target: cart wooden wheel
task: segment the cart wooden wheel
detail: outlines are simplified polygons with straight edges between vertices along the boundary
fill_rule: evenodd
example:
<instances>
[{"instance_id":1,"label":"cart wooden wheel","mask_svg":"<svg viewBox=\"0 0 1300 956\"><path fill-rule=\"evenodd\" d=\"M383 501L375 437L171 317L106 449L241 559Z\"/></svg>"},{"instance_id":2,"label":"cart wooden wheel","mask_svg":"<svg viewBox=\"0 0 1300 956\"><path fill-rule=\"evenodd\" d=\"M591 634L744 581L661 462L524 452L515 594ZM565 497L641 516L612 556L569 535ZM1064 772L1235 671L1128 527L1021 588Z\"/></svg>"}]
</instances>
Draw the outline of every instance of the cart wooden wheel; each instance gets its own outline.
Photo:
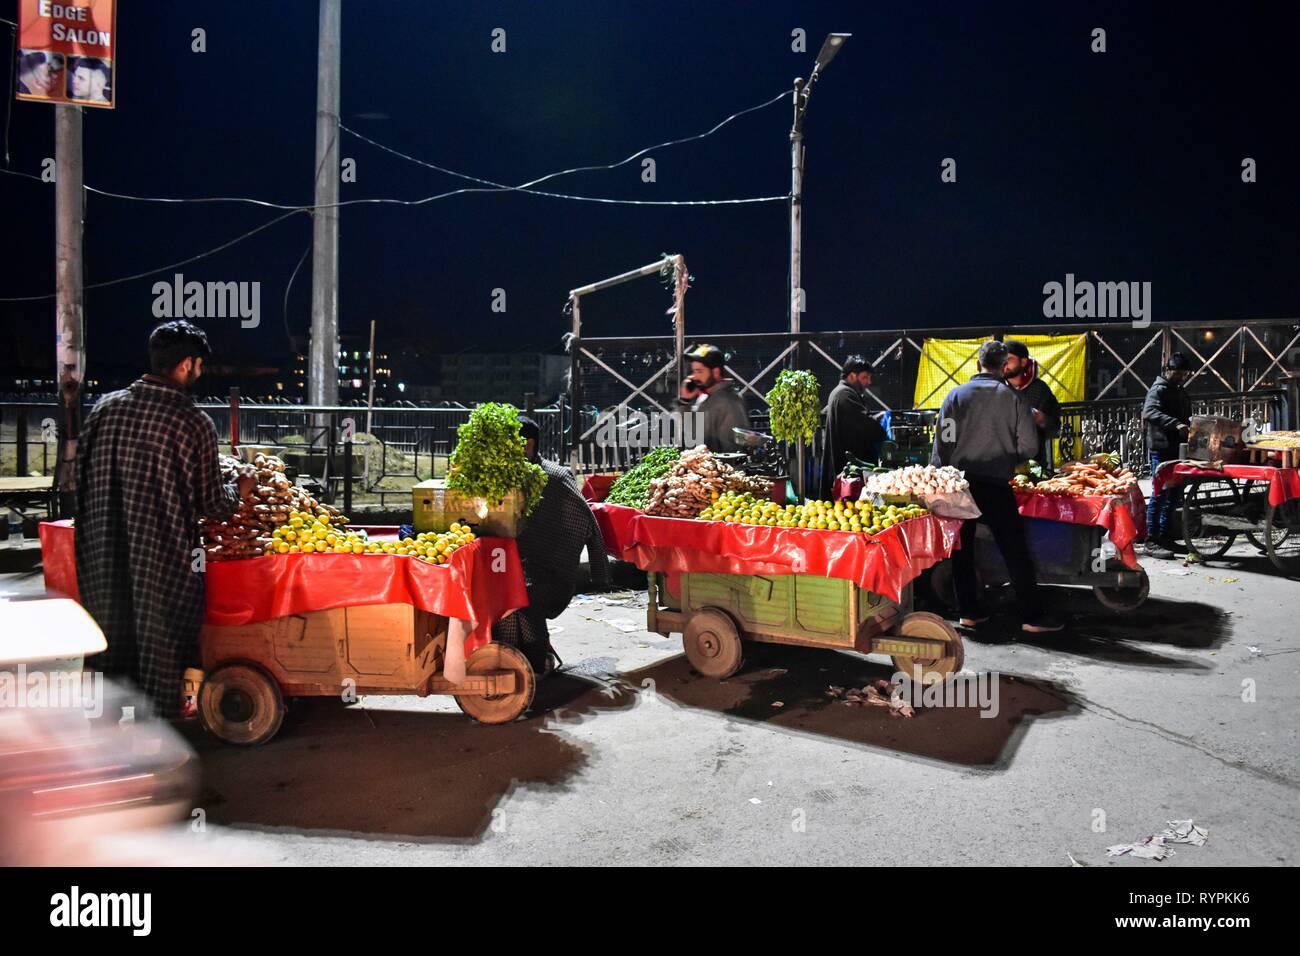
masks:
<instances>
[{"instance_id":1,"label":"cart wooden wheel","mask_svg":"<svg viewBox=\"0 0 1300 956\"><path fill-rule=\"evenodd\" d=\"M1139 587L1109 587L1097 585L1093 587L1094 596L1106 609L1119 613L1129 612L1138 608L1147 600L1150 590L1150 581L1146 569L1140 569L1141 581Z\"/></svg>"},{"instance_id":2,"label":"cart wooden wheel","mask_svg":"<svg viewBox=\"0 0 1300 956\"><path fill-rule=\"evenodd\" d=\"M696 612L687 623L683 636L684 651L692 667L705 676L722 679L734 675L743 662L743 650L738 630L731 617L721 610L710 608Z\"/></svg>"},{"instance_id":3,"label":"cart wooden wheel","mask_svg":"<svg viewBox=\"0 0 1300 956\"><path fill-rule=\"evenodd\" d=\"M242 746L259 745L271 739L279 730L285 715L285 703L278 683L262 668L250 663L239 662L221 665L207 675L200 689L197 704L198 716L203 727L223 741Z\"/></svg>"},{"instance_id":4,"label":"cart wooden wheel","mask_svg":"<svg viewBox=\"0 0 1300 956\"><path fill-rule=\"evenodd\" d=\"M511 693L488 696L480 695L456 695L455 700L461 710L476 721L487 724L501 724L513 721L531 705L536 687L536 676L526 657L514 647L494 642L479 647L471 654L466 664L466 675L479 675L495 671L509 671L515 674L515 690Z\"/></svg>"},{"instance_id":5,"label":"cart wooden wheel","mask_svg":"<svg viewBox=\"0 0 1300 956\"><path fill-rule=\"evenodd\" d=\"M920 682L924 685L935 683L961 670L964 663L964 645L961 637L951 624L939 616L930 612L914 612L905 616L895 630L897 636L946 641L948 646L948 654L942 657L929 659L898 656L892 658L895 669L904 673L911 679L920 671Z\"/></svg>"},{"instance_id":6,"label":"cart wooden wheel","mask_svg":"<svg viewBox=\"0 0 1300 956\"><path fill-rule=\"evenodd\" d=\"M1278 506L1269 506L1265 516L1265 541L1269 558L1281 573L1289 575L1300 575L1300 499L1291 499Z\"/></svg>"},{"instance_id":7,"label":"cart wooden wheel","mask_svg":"<svg viewBox=\"0 0 1300 956\"><path fill-rule=\"evenodd\" d=\"M1240 507L1240 493L1233 479L1211 478L1187 483L1183 503L1183 535L1189 550L1205 560L1217 558L1227 552L1237 537L1237 532L1216 526L1213 519L1217 515L1236 517Z\"/></svg>"}]
</instances>

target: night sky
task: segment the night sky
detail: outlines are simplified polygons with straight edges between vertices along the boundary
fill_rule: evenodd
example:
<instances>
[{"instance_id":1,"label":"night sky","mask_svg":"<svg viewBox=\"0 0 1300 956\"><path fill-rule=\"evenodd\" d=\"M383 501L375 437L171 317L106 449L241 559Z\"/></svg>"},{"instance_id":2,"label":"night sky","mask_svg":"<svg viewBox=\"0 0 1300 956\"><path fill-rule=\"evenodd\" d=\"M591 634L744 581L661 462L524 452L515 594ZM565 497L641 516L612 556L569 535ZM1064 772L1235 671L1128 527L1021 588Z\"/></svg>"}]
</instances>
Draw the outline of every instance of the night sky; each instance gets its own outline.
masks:
<instances>
[{"instance_id":1,"label":"night sky","mask_svg":"<svg viewBox=\"0 0 1300 956\"><path fill-rule=\"evenodd\" d=\"M1041 323L1043 284L1071 272L1082 279L1152 281L1154 320L1296 317L1300 235L1300 131L1295 106L1297 32L1272 6L1117 3L473 3L347 1L343 11L342 121L393 148L488 179L515 183L570 166L614 162L647 145L705 131L727 115L775 96L808 70L826 32L854 34L814 91L806 126L805 327L814 330ZM567 289L649 262L665 251L683 253L696 280L687 301L688 334L783 329L789 229L785 204L664 208L592 205L514 194L460 196L421 207L361 206L342 210L340 327L358 334L377 318L381 346L414 337L450 350L555 348L564 329ZM86 183L109 191L169 197L242 196L303 205L312 201L317 7L309 0L131 3L118 10L117 110L85 110ZM657 183L642 183L640 163L552 180L544 189L630 199L703 199L786 194L789 185L789 107L786 101L740 119L705 141L656 151ZM246 205L156 205L90 196L86 224L86 282L92 283L161 266L219 244L280 214ZM218 255L182 268L187 279L262 282L262 326L243 331L235 319L205 322L224 361L275 362L288 351L282 303L287 280L310 241L309 218L298 215ZM0 297L53 292L53 186L0 175L0 205L8 238L0 265ZM90 364L143 361L155 281L171 272L86 295ZM341 185L341 198L424 197L463 184L383 153L345 134L340 154L357 160L357 183ZM592 299L583 309L589 335L667 334L667 293L648 281ZM7 364L53 365L53 301L0 305L0 349ZM53 150L53 106L10 102L9 169L35 173ZM310 261L293 286L286 320L295 334L309 328ZM1092 28L1106 28L1108 53L1090 53ZM942 158L957 159L958 183L940 182ZM1258 161L1258 183L1241 183L1241 160ZM190 52L192 28L207 30L207 53ZM808 53L791 53L792 29L806 29ZM507 30L507 53L490 52L493 28ZM507 313L491 312L493 288L506 289ZM16 19L16 2L0 0L0 17Z\"/></svg>"}]
</instances>

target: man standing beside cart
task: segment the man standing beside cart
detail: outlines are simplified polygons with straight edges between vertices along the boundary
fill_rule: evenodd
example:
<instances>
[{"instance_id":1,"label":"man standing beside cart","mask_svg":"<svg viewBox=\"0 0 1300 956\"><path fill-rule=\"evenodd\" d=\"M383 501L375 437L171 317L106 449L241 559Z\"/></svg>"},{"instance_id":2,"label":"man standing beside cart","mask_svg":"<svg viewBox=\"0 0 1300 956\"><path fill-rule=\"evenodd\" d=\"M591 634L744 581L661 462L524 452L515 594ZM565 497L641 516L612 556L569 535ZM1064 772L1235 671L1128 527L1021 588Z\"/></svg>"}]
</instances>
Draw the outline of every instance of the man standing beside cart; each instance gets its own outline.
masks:
<instances>
[{"instance_id":1,"label":"man standing beside cart","mask_svg":"<svg viewBox=\"0 0 1300 956\"><path fill-rule=\"evenodd\" d=\"M683 382L679 398L682 404L688 406L693 414L700 416L700 424L696 433L701 435L702 443L715 453L727 453L739 451L741 446L732 428L749 429L748 416L744 400L731 379L725 378L725 356L721 349L711 345L703 344L685 354L684 358L690 362L690 374Z\"/></svg>"},{"instance_id":2,"label":"man standing beside cart","mask_svg":"<svg viewBox=\"0 0 1300 956\"><path fill-rule=\"evenodd\" d=\"M199 546L199 518L227 519L257 484L253 475L240 476L237 484L222 484L215 426L188 395L211 352L205 332L186 321L171 321L157 327L149 337L150 372L123 390L105 395L88 416L77 448L75 538L77 581L82 603L104 632L108 650L90 660L90 666L131 679L147 694L163 718L180 714L183 669L197 663L197 642L207 603Z\"/></svg>"},{"instance_id":3,"label":"man standing beside cart","mask_svg":"<svg viewBox=\"0 0 1300 956\"><path fill-rule=\"evenodd\" d=\"M1191 400L1183 385L1191 376L1190 363L1182 352L1172 352L1166 361L1161 375L1156 378L1145 398L1142 414L1153 480L1162 462L1178 458L1180 444L1186 440L1190 428ZM1145 556L1161 559L1173 558L1170 519L1175 508L1181 506L1183 491L1181 486L1152 495L1148 501L1147 524L1147 539L1143 552Z\"/></svg>"},{"instance_id":4,"label":"man standing beside cart","mask_svg":"<svg viewBox=\"0 0 1300 956\"><path fill-rule=\"evenodd\" d=\"M1005 380L1020 393L1022 399L1030 408L1039 434L1039 447L1033 459L1050 472L1052 465L1051 443L1060 433L1060 405L1049 386L1039 377L1037 363L1030 358L1027 346L1018 340L1006 340L1004 344L1008 352L1008 361L1003 371Z\"/></svg>"},{"instance_id":5,"label":"man standing beside cart","mask_svg":"<svg viewBox=\"0 0 1300 956\"><path fill-rule=\"evenodd\" d=\"M606 588L610 581L608 560L599 526L569 469L538 455L540 429L534 421L521 415L521 435L525 438L525 455L544 470L548 479L541 498L516 539L525 575L529 604L504 618L493 626L493 640L516 648L525 655L539 677L551 673L558 657L551 646L547 620L556 618L568 607L578 583L582 550L586 548L593 586Z\"/></svg>"},{"instance_id":6,"label":"man standing beside cart","mask_svg":"<svg viewBox=\"0 0 1300 956\"><path fill-rule=\"evenodd\" d=\"M1045 612L1015 494L1009 483L1017 466L1037 452L1039 437L1031 410L1020 394L1002 379L1009 352L1004 342L985 341L978 352L979 373L947 394L937 422L931 464L937 466L951 465L963 471L981 518L963 522L960 549L953 553L953 571L960 624L972 628L989 620L981 609L975 562L976 520L988 524L1008 570L1023 614L1022 630L1029 633L1061 631L1063 625Z\"/></svg>"},{"instance_id":7,"label":"man standing beside cart","mask_svg":"<svg viewBox=\"0 0 1300 956\"><path fill-rule=\"evenodd\" d=\"M880 443L889 438L884 428L866 405L864 393L872 385L872 367L862 355L851 355L843 362L841 380L831 392L823 412L825 419L825 441L822 457L822 475L823 497L830 498L835 479L852 457L868 463L879 461Z\"/></svg>"}]
</instances>

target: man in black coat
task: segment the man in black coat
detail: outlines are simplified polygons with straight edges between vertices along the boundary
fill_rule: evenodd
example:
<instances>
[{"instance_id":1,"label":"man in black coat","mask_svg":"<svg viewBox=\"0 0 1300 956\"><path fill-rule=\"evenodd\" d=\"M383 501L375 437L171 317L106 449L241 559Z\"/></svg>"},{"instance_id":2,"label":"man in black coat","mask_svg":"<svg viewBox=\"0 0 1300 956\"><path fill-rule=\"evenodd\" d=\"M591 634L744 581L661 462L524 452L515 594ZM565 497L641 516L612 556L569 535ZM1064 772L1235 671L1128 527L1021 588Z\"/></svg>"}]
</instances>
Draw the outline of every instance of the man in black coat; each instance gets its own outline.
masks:
<instances>
[{"instance_id":1,"label":"man in black coat","mask_svg":"<svg viewBox=\"0 0 1300 956\"><path fill-rule=\"evenodd\" d=\"M1191 400L1183 385L1191 378L1190 362L1182 352L1172 352L1166 361L1162 374L1156 378L1145 398L1142 414L1153 479L1161 463L1178 457L1180 444L1186 441L1190 425ZM1146 556L1169 559L1175 556L1170 549L1169 524L1174 508L1181 506L1182 488L1175 488L1150 497L1148 501Z\"/></svg>"},{"instance_id":2,"label":"man in black coat","mask_svg":"<svg viewBox=\"0 0 1300 956\"><path fill-rule=\"evenodd\" d=\"M960 547L951 557L960 624L972 628L989 620L981 605L976 566L976 522L988 524L1008 571L1023 615L1022 630L1031 634L1059 631L1064 625L1046 610L1038 584L1035 566L1028 550L1024 524L1010 482L1016 467L1034 453L1038 438L1030 408L1018 392L1006 384L1002 376L1008 355L1004 343L990 340L982 345L977 356L981 372L949 392L941 406L930 463L936 467L951 466L963 471L981 517L963 522Z\"/></svg>"},{"instance_id":3,"label":"man in black coat","mask_svg":"<svg viewBox=\"0 0 1300 956\"><path fill-rule=\"evenodd\" d=\"M1027 346L1018 340L1006 340L1004 344L1008 353L1007 365L1004 369L1005 381L1020 393L1022 400L1030 406L1039 437L1038 450L1033 459L1046 469L1052 467L1052 440L1059 436L1061 415L1059 403L1049 386L1039 376L1036 362L1030 358Z\"/></svg>"},{"instance_id":4,"label":"man in black coat","mask_svg":"<svg viewBox=\"0 0 1300 956\"><path fill-rule=\"evenodd\" d=\"M515 647L527 657L538 677L545 677L554 670L559 658L552 647L547 621L558 617L567 607L581 583L581 556L585 546L593 590L610 585L608 558L597 523L569 468L539 456L540 428L534 420L521 416L520 423L527 458L541 467L548 477L542 496L516 537L529 599L528 606L511 613L493 626L493 640Z\"/></svg>"},{"instance_id":5,"label":"man in black coat","mask_svg":"<svg viewBox=\"0 0 1300 956\"><path fill-rule=\"evenodd\" d=\"M872 384L872 370L870 364L861 355L851 355L842 365L842 380L832 391L823 412L825 419L825 439L822 456L822 487L828 499L835 479L851 457L870 462L878 461L880 443L888 438L885 430L866 405L863 392Z\"/></svg>"}]
</instances>

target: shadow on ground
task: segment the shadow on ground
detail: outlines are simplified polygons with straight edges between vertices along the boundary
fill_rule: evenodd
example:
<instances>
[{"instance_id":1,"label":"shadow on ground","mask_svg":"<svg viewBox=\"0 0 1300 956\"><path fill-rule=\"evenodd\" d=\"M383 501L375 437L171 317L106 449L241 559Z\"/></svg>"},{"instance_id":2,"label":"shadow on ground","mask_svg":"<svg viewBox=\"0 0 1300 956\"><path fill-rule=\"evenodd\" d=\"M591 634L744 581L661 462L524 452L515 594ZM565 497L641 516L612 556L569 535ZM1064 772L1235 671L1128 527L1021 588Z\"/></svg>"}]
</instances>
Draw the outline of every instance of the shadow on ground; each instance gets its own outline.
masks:
<instances>
[{"instance_id":1,"label":"shadow on ground","mask_svg":"<svg viewBox=\"0 0 1300 956\"><path fill-rule=\"evenodd\" d=\"M590 711L626 709L634 703L631 692L610 684L560 675L540 685L534 710L525 718L508 725L482 726L459 713L348 708L334 698L296 699L278 736L259 748L240 748L221 743L190 722L183 731L200 755L204 782L198 803L213 824L359 835L369 838L459 840L480 837L491 822L492 809L516 786L560 790L588 763L584 749L549 731L547 713L562 707L570 717L581 717Z\"/></svg>"},{"instance_id":2,"label":"shadow on ground","mask_svg":"<svg viewBox=\"0 0 1300 956\"><path fill-rule=\"evenodd\" d=\"M1205 603L1151 597L1137 609L1116 614L1102 606L1087 587L1043 586L1045 605L1068 624L1062 632L1032 636L1022 632L1013 589L1007 587L985 592L992 620L976 629L962 631L969 644L1000 644L1013 642L1119 665L1191 671L1214 671L1214 663L1161 653L1151 645L1162 645L1189 650L1212 650L1226 643L1232 635L1232 617L1221 608ZM932 609L946 616L952 613L931 599Z\"/></svg>"},{"instance_id":3,"label":"shadow on ground","mask_svg":"<svg viewBox=\"0 0 1300 956\"><path fill-rule=\"evenodd\" d=\"M747 644L745 663L736 675L724 681L698 675L682 655L623 676L635 688L653 680L652 691L678 705L758 724L783 732L815 735L839 743L858 745L968 767L995 769L1008 765L1027 726L1035 718L1050 718L1078 712L1081 704L1063 684L1002 674L989 689L988 702L997 701L994 716L984 717L973 693L964 706L921 708L913 718L891 717L885 708L847 704L828 695L828 687L860 687L881 679L889 680L894 671L890 664L839 651L777 645Z\"/></svg>"}]
</instances>

